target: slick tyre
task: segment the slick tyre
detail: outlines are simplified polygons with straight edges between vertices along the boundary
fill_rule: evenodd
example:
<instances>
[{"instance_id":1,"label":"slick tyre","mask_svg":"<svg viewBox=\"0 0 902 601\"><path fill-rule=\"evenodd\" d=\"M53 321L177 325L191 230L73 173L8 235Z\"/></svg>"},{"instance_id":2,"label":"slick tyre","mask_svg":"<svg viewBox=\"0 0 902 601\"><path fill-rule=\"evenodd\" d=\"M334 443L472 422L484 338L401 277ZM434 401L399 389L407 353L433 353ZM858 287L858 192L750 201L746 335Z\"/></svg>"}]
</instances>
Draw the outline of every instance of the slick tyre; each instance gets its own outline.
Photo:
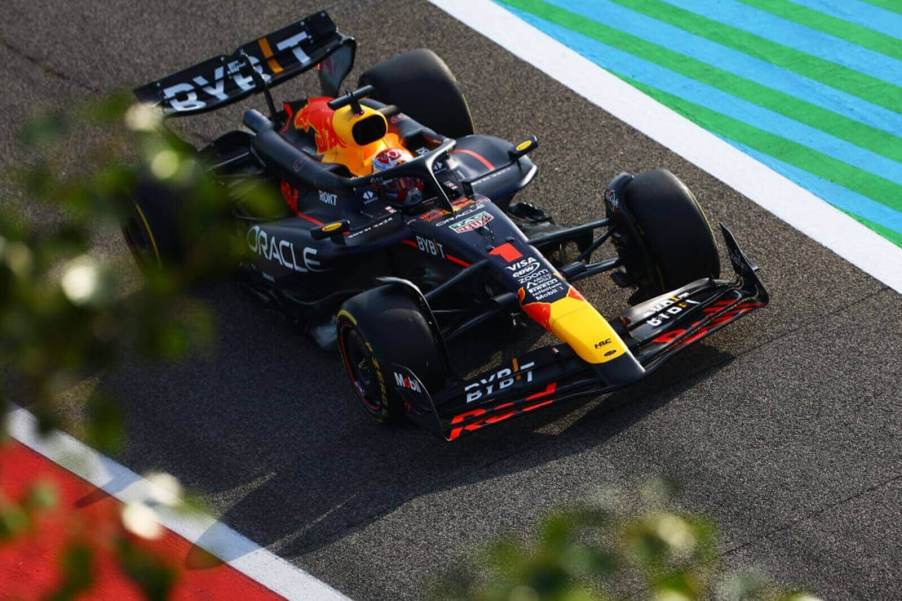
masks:
<instances>
[{"instance_id":1,"label":"slick tyre","mask_svg":"<svg viewBox=\"0 0 902 601\"><path fill-rule=\"evenodd\" d=\"M706 217L694 195L683 182L667 170L659 169L638 174L624 189L624 202L631 220L632 234L639 239L631 248L645 256L626 261L644 273L632 274L635 280L641 282L635 301L641 301L683 286L695 280L706 277L717 278L720 273L720 261L713 233Z\"/></svg>"},{"instance_id":2,"label":"slick tyre","mask_svg":"<svg viewBox=\"0 0 902 601\"><path fill-rule=\"evenodd\" d=\"M376 89L375 99L386 104L398 106L401 111L416 121L445 136L459 138L474 133L474 127L468 106L454 76L442 59L429 49L416 49L393 57L369 69L360 76L359 85L373 85Z\"/></svg>"},{"instance_id":3,"label":"slick tyre","mask_svg":"<svg viewBox=\"0 0 902 601\"><path fill-rule=\"evenodd\" d=\"M180 200L176 191L161 183L147 178L138 182L131 197L124 200L125 218L122 229L126 242L138 266L146 273L180 265L184 259L184 245L180 235L179 214Z\"/></svg>"},{"instance_id":4,"label":"slick tyre","mask_svg":"<svg viewBox=\"0 0 902 601\"><path fill-rule=\"evenodd\" d=\"M406 413L403 400L396 390L393 365L402 365L412 370L429 391L435 391L444 385L446 373L444 360L438 342L417 303L405 290L392 286L383 286L360 293L344 303L338 314L337 324L338 344L343 363L355 392L369 415L380 423L399 422Z\"/></svg>"}]
</instances>

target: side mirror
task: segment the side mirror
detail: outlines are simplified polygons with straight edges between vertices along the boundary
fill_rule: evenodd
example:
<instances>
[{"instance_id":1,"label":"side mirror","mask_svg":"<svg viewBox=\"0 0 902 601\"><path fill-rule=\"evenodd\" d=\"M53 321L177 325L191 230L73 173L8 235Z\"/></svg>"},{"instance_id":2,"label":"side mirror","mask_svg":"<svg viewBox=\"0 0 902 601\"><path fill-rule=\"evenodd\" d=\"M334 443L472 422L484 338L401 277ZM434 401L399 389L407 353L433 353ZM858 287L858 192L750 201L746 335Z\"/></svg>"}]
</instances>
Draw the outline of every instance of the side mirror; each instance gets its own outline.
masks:
<instances>
[{"instance_id":1,"label":"side mirror","mask_svg":"<svg viewBox=\"0 0 902 601\"><path fill-rule=\"evenodd\" d=\"M510 152L510 156L515 159L522 157L536 149L539 145L537 137L531 134L528 138L516 145L514 149Z\"/></svg>"},{"instance_id":2,"label":"side mirror","mask_svg":"<svg viewBox=\"0 0 902 601\"><path fill-rule=\"evenodd\" d=\"M322 240L326 238L331 238L334 242L342 241L344 233L350 230L350 223L346 220L342 220L325 224L318 228L311 231L311 237L315 240Z\"/></svg>"}]
</instances>

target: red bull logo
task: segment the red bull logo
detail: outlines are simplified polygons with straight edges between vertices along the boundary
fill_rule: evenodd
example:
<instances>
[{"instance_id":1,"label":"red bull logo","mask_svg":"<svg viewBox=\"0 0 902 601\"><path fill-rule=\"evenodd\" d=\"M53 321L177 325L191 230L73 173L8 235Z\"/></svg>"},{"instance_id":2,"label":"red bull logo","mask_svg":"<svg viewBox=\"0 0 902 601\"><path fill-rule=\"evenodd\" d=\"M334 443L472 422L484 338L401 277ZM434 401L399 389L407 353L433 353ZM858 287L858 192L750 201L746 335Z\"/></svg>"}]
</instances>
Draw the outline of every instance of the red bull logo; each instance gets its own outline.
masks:
<instances>
[{"instance_id":1,"label":"red bull logo","mask_svg":"<svg viewBox=\"0 0 902 601\"><path fill-rule=\"evenodd\" d=\"M331 99L327 97L318 97L309 100L306 106L296 114L294 121L294 128L303 131L313 130L318 153L323 154L337 147L345 147L344 143L335 131L333 125L333 119L334 111L328 107L328 103Z\"/></svg>"}]
</instances>

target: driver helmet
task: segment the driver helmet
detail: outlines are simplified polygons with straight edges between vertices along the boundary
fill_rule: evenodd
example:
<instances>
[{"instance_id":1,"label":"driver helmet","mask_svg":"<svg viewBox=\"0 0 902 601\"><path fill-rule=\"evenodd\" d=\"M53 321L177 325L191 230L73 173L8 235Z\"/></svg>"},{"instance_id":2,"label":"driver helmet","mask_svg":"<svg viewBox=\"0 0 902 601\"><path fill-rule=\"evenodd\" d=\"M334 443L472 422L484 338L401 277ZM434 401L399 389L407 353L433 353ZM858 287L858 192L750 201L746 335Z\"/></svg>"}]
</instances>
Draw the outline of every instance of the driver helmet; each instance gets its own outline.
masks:
<instances>
[{"instance_id":1,"label":"driver helmet","mask_svg":"<svg viewBox=\"0 0 902 601\"><path fill-rule=\"evenodd\" d=\"M402 202L409 199L414 201L422 194L423 184L417 178L405 177L400 177L385 181L382 185L383 190L390 199ZM403 164L414 159L413 155L406 149L399 147L389 147L376 154L372 160L373 173L377 174Z\"/></svg>"}]
</instances>

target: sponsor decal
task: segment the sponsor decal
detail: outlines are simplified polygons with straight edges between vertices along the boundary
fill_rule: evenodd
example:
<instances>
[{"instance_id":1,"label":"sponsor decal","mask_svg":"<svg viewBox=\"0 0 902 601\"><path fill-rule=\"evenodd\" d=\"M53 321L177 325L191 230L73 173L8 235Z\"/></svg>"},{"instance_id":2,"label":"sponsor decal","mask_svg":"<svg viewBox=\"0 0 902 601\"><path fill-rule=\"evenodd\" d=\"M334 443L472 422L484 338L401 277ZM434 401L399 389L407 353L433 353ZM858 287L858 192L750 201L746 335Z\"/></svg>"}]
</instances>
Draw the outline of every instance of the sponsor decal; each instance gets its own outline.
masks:
<instances>
[{"instance_id":1,"label":"sponsor decal","mask_svg":"<svg viewBox=\"0 0 902 601\"><path fill-rule=\"evenodd\" d=\"M525 285L528 290L533 290L540 284L553 280L555 277L550 271L545 268L543 268L535 272L528 274L521 278L520 279L520 283Z\"/></svg>"},{"instance_id":2,"label":"sponsor decal","mask_svg":"<svg viewBox=\"0 0 902 601\"><path fill-rule=\"evenodd\" d=\"M255 85L252 76L241 73L241 67L245 64L243 59L222 64L214 68L206 74L199 75L190 80L177 83L163 89L162 94L164 100L176 112L194 111L204 109L209 105L228 100L230 95L226 93L227 82L231 82L229 88L239 87L241 93L254 89ZM291 50L300 64L304 65L310 62L310 57L301 49L300 44L309 37L307 32L303 31L274 44L278 52ZM248 58L252 66L268 84L272 77L266 70L258 57L248 53Z\"/></svg>"},{"instance_id":3,"label":"sponsor decal","mask_svg":"<svg viewBox=\"0 0 902 601\"><path fill-rule=\"evenodd\" d=\"M541 267L541 263L534 257L529 257L527 258L507 266L506 269L514 273L510 274L519 281L522 278L534 272Z\"/></svg>"},{"instance_id":4,"label":"sponsor decal","mask_svg":"<svg viewBox=\"0 0 902 601\"><path fill-rule=\"evenodd\" d=\"M599 349L603 347L612 343L612 339L610 338L606 338L595 343L594 347L595 349Z\"/></svg>"},{"instance_id":5,"label":"sponsor decal","mask_svg":"<svg viewBox=\"0 0 902 601\"><path fill-rule=\"evenodd\" d=\"M448 214L446 210L440 209L432 209L420 215L419 219L428 222L433 222L440 219Z\"/></svg>"},{"instance_id":6,"label":"sponsor decal","mask_svg":"<svg viewBox=\"0 0 902 601\"><path fill-rule=\"evenodd\" d=\"M473 206L468 206L468 203L461 203L459 206L455 201L452 204L454 211L451 217L444 219L436 224L438 226L443 226L465 216L470 215L479 210L484 206L480 204Z\"/></svg>"},{"instance_id":7,"label":"sponsor decal","mask_svg":"<svg viewBox=\"0 0 902 601\"><path fill-rule=\"evenodd\" d=\"M337 194L319 190L318 193L320 202L332 206L337 206Z\"/></svg>"},{"instance_id":8,"label":"sponsor decal","mask_svg":"<svg viewBox=\"0 0 902 601\"><path fill-rule=\"evenodd\" d=\"M566 292L566 287L564 283L554 277L541 283L527 282L527 290L532 297L538 302L552 297L556 297Z\"/></svg>"},{"instance_id":9,"label":"sponsor decal","mask_svg":"<svg viewBox=\"0 0 902 601\"><path fill-rule=\"evenodd\" d=\"M482 211L450 224L450 229L456 233L461 234L474 231L487 226L493 219L492 215L486 211Z\"/></svg>"},{"instance_id":10,"label":"sponsor decal","mask_svg":"<svg viewBox=\"0 0 902 601\"><path fill-rule=\"evenodd\" d=\"M285 240L281 240L275 236L268 233L259 226L254 226L248 230L246 239L250 249L255 253L269 261L276 263L286 269L303 273L315 271L322 271L320 262L317 258L317 249L304 247L299 253L292 242Z\"/></svg>"},{"instance_id":11,"label":"sponsor decal","mask_svg":"<svg viewBox=\"0 0 902 601\"><path fill-rule=\"evenodd\" d=\"M389 215L389 216L373 224L367 226L361 229L347 235L347 238L351 239L361 235L365 234L389 224L394 220L394 215Z\"/></svg>"},{"instance_id":12,"label":"sponsor decal","mask_svg":"<svg viewBox=\"0 0 902 601\"><path fill-rule=\"evenodd\" d=\"M554 272L546 267L535 257L529 257L515 262L505 267L522 289L531 296L533 301L541 301L553 296L559 295L566 290L566 286Z\"/></svg>"},{"instance_id":13,"label":"sponsor decal","mask_svg":"<svg viewBox=\"0 0 902 601\"><path fill-rule=\"evenodd\" d=\"M407 389L417 393L423 393L422 386L421 386L418 380L412 379L408 376L394 371L394 377L396 385L399 387Z\"/></svg>"},{"instance_id":14,"label":"sponsor decal","mask_svg":"<svg viewBox=\"0 0 902 601\"><path fill-rule=\"evenodd\" d=\"M420 251L430 255L445 258L444 248L442 244L431 239L416 235L417 246Z\"/></svg>"},{"instance_id":15,"label":"sponsor decal","mask_svg":"<svg viewBox=\"0 0 902 601\"><path fill-rule=\"evenodd\" d=\"M656 303L645 313L641 319L648 325L654 327L660 326L691 307L700 304L700 302L689 299L690 293L685 291L684 293L670 297Z\"/></svg>"},{"instance_id":16,"label":"sponsor decal","mask_svg":"<svg viewBox=\"0 0 902 601\"><path fill-rule=\"evenodd\" d=\"M612 344L613 341L612 338L605 338L595 343L594 348L597 349L602 349L607 346ZM617 348L613 348L602 353L604 357L608 357L617 353Z\"/></svg>"},{"instance_id":17,"label":"sponsor decal","mask_svg":"<svg viewBox=\"0 0 902 601\"><path fill-rule=\"evenodd\" d=\"M539 302L549 298L559 296L567 291L567 286L557 274L545 267L535 258L530 257L506 267L515 270L511 275L516 279L523 293L522 302ZM527 292L532 299L527 301L525 297Z\"/></svg>"},{"instance_id":18,"label":"sponsor decal","mask_svg":"<svg viewBox=\"0 0 902 601\"><path fill-rule=\"evenodd\" d=\"M362 192L361 197L364 203L368 203L373 201L377 199L377 193L371 189L367 189Z\"/></svg>"},{"instance_id":19,"label":"sponsor decal","mask_svg":"<svg viewBox=\"0 0 902 601\"><path fill-rule=\"evenodd\" d=\"M494 395L513 386L515 382L523 381L530 384L533 380L532 368L536 365L533 361L519 365L518 361L513 359L511 367L505 367L479 380L465 385L464 389L467 403L475 402L489 398Z\"/></svg>"}]
</instances>

